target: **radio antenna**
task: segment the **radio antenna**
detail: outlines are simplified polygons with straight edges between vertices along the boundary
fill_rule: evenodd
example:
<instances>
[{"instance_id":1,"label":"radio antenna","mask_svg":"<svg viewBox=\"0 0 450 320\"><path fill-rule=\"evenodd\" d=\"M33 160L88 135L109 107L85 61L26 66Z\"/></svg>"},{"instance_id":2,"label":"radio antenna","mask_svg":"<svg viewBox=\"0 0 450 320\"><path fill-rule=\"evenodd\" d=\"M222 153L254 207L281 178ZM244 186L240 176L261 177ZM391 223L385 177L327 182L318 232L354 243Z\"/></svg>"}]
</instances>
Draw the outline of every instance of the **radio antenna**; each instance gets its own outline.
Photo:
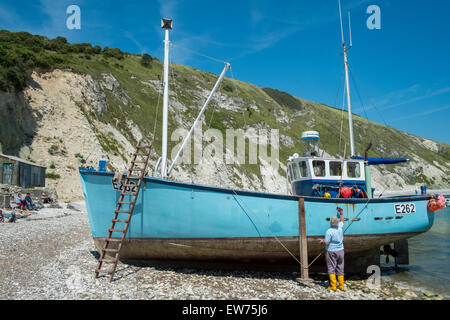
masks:
<instances>
[{"instance_id":1,"label":"radio antenna","mask_svg":"<svg viewBox=\"0 0 450 320\"><path fill-rule=\"evenodd\" d=\"M341 28L342 44L344 44L345 43L344 38L343 27L342 18L341 5L340 0L338 1L339 5L339 9L340 23Z\"/></svg>"},{"instance_id":2,"label":"radio antenna","mask_svg":"<svg viewBox=\"0 0 450 320\"><path fill-rule=\"evenodd\" d=\"M349 48L353 47L352 46L352 38L351 23L350 12L348 12L349 23L349 27L350 41L350 46Z\"/></svg>"}]
</instances>

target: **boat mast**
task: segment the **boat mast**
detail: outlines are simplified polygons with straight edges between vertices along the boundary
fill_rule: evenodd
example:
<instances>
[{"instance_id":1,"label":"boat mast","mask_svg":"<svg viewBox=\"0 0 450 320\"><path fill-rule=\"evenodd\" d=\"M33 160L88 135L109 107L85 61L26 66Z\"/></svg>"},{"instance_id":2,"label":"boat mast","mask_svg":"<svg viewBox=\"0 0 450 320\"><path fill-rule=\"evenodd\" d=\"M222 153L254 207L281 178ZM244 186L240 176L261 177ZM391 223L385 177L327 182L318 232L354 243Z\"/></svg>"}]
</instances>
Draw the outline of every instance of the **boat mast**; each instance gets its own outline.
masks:
<instances>
[{"instance_id":1,"label":"boat mast","mask_svg":"<svg viewBox=\"0 0 450 320\"><path fill-rule=\"evenodd\" d=\"M161 26L165 31L165 38L164 42L165 46L164 61L164 82L163 105L163 112L162 145L162 156L161 171L161 175L164 179L167 175L167 142L168 112L168 106L169 74L169 47L170 43L169 38L169 32L172 28L172 20L163 18L161 22Z\"/></svg>"},{"instance_id":2,"label":"boat mast","mask_svg":"<svg viewBox=\"0 0 450 320\"><path fill-rule=\"evenodd\" d=\"M346 91L347 95L348 111L349 129L350 141L351 157L355 156L354 138L353 131L353 126L351 106L350 88L349 83L348 64L347 55L347 51L351 49L352 45L351 36L351 30L350 31L350 46L346 49L346 44L344 39L341 8L340 0L339 1L339 9L341 29L342 42L344 59L345 72L346 82ZM349 16L349 27L351 28L350 19L350 13Z\"/></svg>"}]
</instances>

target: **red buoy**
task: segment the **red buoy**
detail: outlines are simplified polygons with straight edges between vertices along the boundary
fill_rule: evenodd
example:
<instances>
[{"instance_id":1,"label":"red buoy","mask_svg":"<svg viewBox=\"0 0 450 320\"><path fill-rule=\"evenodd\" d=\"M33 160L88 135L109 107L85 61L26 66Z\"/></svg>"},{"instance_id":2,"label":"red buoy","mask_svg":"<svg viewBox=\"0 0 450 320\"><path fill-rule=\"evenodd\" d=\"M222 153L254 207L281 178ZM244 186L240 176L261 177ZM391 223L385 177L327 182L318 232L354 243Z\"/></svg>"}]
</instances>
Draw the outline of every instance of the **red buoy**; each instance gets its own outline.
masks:
<instances>
[{"instance_id":1,"label":"red buoy","mask_svg":"<svg viewBox=\"0 0 450 320\"><path fill-rule=\"evenodd\" d=\"M352 193L352 192L351 188L347 187L344 187L340 189L340 193L343 198L350 198Z\"/></svg>"}]
</instances>

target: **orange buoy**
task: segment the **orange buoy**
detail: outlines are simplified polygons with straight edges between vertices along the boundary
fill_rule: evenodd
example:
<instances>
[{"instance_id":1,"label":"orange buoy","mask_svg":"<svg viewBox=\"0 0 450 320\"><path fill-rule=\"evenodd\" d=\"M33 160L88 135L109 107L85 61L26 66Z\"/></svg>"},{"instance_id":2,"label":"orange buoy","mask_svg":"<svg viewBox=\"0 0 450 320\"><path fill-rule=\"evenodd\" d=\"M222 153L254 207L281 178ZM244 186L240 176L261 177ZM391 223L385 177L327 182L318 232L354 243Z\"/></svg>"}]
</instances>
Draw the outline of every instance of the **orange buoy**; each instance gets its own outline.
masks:
<instances>
[{"instance_id":1,"label":"orange buoy","mask_svg":"<svg viewBox=\"0 0 450 320\"><path fill-rule=\"evenodd\" d=\"M437 199L430 199L428 202L427 207L429 210L434 211L438 210L439 208L439 206L436 200Z\"/></svg>"},{"instance_id":2,"label":"orange buoy","mask_svg":"<svg viewBox=\"0 0 450 320\"><path fill-rule=\"evenodd\" d=\"M428 201L427 208L432 211L436 211L442 209L446 207L446 204L445 199L443 195L440 195L435 198L433 198Z\"/></svg>"}]
</instances>

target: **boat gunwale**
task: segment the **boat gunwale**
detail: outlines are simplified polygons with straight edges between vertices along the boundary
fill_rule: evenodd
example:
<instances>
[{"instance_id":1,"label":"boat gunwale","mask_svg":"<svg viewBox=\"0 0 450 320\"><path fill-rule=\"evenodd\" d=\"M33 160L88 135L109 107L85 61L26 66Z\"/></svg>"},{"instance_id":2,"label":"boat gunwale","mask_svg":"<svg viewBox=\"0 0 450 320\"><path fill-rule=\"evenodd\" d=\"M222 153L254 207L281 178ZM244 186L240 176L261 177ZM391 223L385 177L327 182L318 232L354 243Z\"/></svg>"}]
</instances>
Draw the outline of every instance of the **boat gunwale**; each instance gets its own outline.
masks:
<instances>
[{"instance_id":1,"label":"boat gunwale","mask_svg":"<svg viewBox=\"0 0 450 320\"><path fill-rule=\"evenodd\" d=\"M216 192L225 193L227 194L268 198L297 201L301 198L305 199L305 201L314 202L339 203L346 204L384 203L412 201L420 201L432 199L432 195L410 195L371 199L363 198L352 198L348 199L342 198L323 198L307 196L287 195L272 193L267 193L258 191L229 189L227 188L182 182L171 180L154 177L144 177L144 182L149 182L166 185L170 185L178 187ZM114 176L114 172L105 172L89 170L83 168L79 168L79 174L90 174L106 176Z\"/></svg>"}]
</instances>

